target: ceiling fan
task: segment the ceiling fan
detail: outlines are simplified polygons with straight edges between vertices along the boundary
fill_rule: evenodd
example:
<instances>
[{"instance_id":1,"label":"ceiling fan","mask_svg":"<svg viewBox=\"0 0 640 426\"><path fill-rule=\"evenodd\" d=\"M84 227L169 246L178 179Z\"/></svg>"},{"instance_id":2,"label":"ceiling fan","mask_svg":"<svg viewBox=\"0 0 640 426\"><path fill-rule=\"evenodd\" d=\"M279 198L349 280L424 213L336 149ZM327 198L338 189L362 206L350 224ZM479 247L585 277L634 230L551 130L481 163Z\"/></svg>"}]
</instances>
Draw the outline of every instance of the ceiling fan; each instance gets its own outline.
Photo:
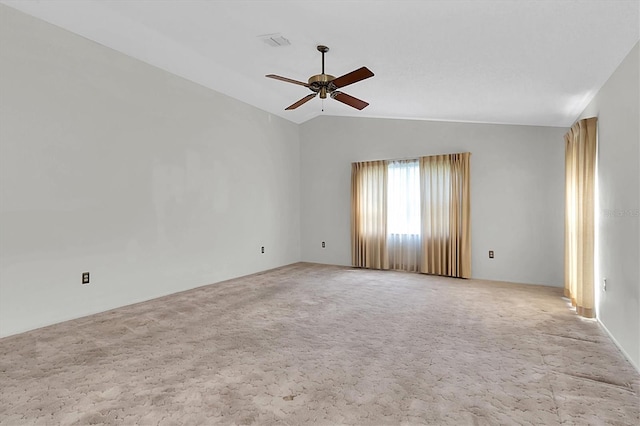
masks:
<instances>
[{"instance_id":1,"label":"ceiling fan","mask_svg":"<svg viewBox=\"0 0 640 426\"><path fill-rule=\"evenodd\" d=\"M341 88L373 76L375 75L368 68L363 67L341 76L337 78L329 74L325 74L324 63L324 54L329 51L328 46L318 45L316 49L322 53L322 73L310 77L307 83L272 74L266 75L266 77L307 87L313 92L289 106L284 110L292 110L297 108L315 97L319 94L321 99L325 99L327 95L336 100L359 110L361 110L370 104L359 99L337 90Z\"/></svg>"}]
</instances>

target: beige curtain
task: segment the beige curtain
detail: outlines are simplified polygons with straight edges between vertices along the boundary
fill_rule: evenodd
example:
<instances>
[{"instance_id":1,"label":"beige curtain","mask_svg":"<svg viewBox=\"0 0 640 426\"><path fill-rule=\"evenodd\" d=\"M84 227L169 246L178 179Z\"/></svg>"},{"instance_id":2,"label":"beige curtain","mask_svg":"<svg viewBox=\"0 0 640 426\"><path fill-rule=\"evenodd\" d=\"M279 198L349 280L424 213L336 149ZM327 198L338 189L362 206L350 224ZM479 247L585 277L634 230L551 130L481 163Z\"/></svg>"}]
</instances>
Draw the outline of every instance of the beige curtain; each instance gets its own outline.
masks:
<instances>
[{"instance_id":1,"label":"beige curtain","mask_svg":"<svg viewBox=\"0 0 640 426\"><path fill-rule=\"evenodd\" d=\"M565 294L576 308L578 315L590 318L594 317L594 217L595 177L597 117L577 121L565 136L565 193L566 197L565 214Z\"/></svg>"},{"instance_id":2,"label":"beige curtain","mask_svg":"<svg viewBox=\"0 0 640 426\"><path fill-rule=\"evenodd\" d=\"M371 162L352 163L352 204L351 215L352 265L359 267L378 269L388 269L387 239L387 165L385 161L373 161Z\"/></svg>"},{"instance_id":3,"label":"beige curtain","mask_svg":"<svg viewBox=\"0 0 640 426\"><path fill-rule=\"evenodd\" d=\"M420 157L422 230L422 250L421 273L467 278L471 277L470 220L470 185L469 181L470 167L470 153L453 154L424 157Z\"/></svg>"}]
</instances>

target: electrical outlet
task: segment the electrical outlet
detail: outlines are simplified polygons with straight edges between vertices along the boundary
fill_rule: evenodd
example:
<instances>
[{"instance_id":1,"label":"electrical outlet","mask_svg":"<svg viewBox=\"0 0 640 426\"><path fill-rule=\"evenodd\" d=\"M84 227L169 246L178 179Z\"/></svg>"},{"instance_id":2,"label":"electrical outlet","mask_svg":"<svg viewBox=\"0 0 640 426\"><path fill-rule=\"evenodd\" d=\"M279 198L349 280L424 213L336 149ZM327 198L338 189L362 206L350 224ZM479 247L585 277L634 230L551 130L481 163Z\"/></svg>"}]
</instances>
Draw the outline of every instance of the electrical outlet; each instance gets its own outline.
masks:
<instances>
[{"instance_id":1,"label":"electrical outlet","mask_svg":"<svg viewBox=\"0 0 640 426\"><path fill-rule=\"evenodd\" d=\"M88 272L83 272L82 275L82 284L89 284L90 282L90 273Z\"/></svg>"},{"instance_id":2,"label":"electrical outlet","mask_svg":"<svg viewBox=\"0 0 640 426\"><path fill-rule=\"evenodd\" d=\"M494 258L494 252L495 251L491 250L489 252L489 258L492 259Z\"/></svg>"},{"instance_id":3,"label":"electrical outlet","mask_svg":"<svg viewBox=\"0 0 640 426\"><path fill-rule=\"evenodd\" d=\"M264 254L265 252L264 246L262 246L261 249L261 253Z\"/></svg>"},{"instance_id":4,"label":"electrical outlet","mask_svg":"<svg viewBox=\"0 0 640 426\"><path fill-rule=\"evenodd\" d=\"M322 244L322 248L323 248L327 247L325 245L325 243L323 240Z\"/></svg>"}]
</instances>

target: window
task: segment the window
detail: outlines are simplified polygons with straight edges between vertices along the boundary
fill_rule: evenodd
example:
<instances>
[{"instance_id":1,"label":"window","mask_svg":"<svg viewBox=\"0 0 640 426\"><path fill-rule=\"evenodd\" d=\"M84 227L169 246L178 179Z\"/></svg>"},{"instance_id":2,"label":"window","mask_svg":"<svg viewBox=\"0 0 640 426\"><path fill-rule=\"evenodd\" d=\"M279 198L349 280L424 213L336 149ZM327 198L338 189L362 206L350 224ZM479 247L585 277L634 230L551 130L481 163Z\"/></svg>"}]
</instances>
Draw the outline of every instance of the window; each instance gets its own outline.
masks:
<instances>
[{"instance_id":1,"label":"window","mask_svg":"<svg viewBox=\"0 0 640 426\"><path fill-rule=\"evenodd\" d=\"M387 198L387 232L391 235L395 234L404 235L420 235L421 231L421 225L420 218L421 214L420 207L420 185L419 160L408 160L406 161L392 161L388 163Z\"/></svg>"},{"instance_id":2,"label":"window","mask_svg":"<svg viewBox=\"0 0 640 426\"><path fill-rule=\"evenodd\" d=\"M399 269L441 275L460 277L470 277L470 231L469 161L470 153L459 153L424 157L414 160L386 160L352 163L351 219L352 261L354 266L381 269Z\"/></svg>"}]
</instances>

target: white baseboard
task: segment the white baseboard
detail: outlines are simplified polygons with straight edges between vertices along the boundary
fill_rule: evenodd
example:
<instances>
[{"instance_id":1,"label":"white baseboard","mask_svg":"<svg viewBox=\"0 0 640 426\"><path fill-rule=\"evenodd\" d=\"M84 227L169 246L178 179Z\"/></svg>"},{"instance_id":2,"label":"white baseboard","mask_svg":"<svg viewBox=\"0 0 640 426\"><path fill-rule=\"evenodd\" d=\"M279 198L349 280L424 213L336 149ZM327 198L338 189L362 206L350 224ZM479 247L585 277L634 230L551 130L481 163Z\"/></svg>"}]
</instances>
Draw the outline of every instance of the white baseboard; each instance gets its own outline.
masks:
<instances>
[{"instance_id":1,"label":"white baseboard","mask_svg":"<svg viewBox=\"0 0 640 426\"><path fill-rule=\"evenodd\" d=\"M600 318L596 318L598 323L604 330L624 356L631 364L636 370L639 374L640 372L640 367L636 364L632 358L619 343L613 335L602 322Z\"/></svg>"}]
</instances>

